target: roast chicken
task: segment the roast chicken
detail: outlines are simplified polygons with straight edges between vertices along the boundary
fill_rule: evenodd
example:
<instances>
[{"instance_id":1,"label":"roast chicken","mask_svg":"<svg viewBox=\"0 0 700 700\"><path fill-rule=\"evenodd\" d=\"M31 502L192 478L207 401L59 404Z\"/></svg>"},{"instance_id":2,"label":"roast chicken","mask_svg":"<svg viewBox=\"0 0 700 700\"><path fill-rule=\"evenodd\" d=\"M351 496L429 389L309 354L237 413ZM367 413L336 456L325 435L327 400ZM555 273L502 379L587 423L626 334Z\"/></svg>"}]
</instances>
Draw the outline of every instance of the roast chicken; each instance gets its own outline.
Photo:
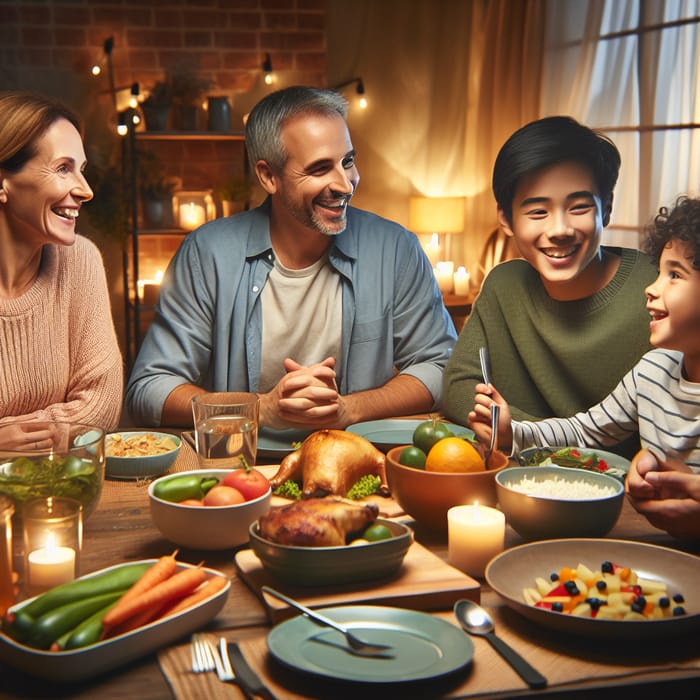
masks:
<instances>
[{"instance_id":1,"label":"roast chicken","mask_svg":"<svg viewBox=\"0 0 700 700\"><path fill-rule=\"evenodd\" d=\"M285 545L308 546L342 546L346 544L346 538L352 533L360 533L373 523L378 514L378 506L373 503L350 503L336 498L313 498L294 502L289 505L272 509L259 518L259 534L266 539Z\"/></svg>"},{"instance_id":2,"label":"roast chicken","mask_svg":"<svg viewBox=\"0 0 700 700\"><path fill-rule=\"evenodd\" d=\"M353 485L364 475L374 475L380 477L380 485L377 493L388 495L389 491L385 467L385 455L364 438L353 433L340 430L324 429L315 432L308 436L299 448L284 457L277 472L271 480L273 490L289 479L302 482L302 496L306 498L331 494L345 496Z\"/></svg>"}]
</instances>

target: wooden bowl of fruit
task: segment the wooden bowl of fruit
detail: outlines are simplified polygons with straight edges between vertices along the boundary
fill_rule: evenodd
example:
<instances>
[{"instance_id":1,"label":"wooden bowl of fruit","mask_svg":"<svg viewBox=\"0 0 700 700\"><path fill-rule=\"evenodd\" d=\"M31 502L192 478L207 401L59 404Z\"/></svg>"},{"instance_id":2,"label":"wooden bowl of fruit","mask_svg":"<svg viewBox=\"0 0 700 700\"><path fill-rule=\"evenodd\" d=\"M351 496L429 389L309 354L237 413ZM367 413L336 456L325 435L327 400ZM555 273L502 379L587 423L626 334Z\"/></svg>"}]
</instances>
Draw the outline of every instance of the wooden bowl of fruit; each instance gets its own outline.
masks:
<instances>
[{"instance_id":1,"label":"wooden bowl of fruit","mask_svg":"<svg viewBox=\"0 0 700 700\"><path fill-rule=\"evenodd\" d=\"M387 453L386 462L387 478L392 496L399 505L421 525L431 530L447 531L447 512L452 506L477 503L481 505L496 506L497 502L495 475L510 464L507 455L499 451L494 451L486 464L483 458L483 449L467 437L449 435L437 438L433 443L420 447L414 443L393 448Z\"/></svg>"}]
</instances>

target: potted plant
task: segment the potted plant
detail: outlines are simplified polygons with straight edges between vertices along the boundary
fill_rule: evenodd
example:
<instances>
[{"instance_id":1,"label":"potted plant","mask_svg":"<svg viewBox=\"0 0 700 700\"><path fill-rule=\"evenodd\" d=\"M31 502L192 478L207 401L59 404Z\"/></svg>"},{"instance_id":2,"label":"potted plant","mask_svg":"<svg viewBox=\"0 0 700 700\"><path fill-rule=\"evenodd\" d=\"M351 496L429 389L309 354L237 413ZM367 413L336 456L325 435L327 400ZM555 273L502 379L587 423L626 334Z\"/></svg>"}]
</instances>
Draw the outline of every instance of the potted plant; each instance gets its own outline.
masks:
<instances>
[{"instance_id":1,"label":"potted plant","mask_svg":"<svg viewBox=\"0 0 700 700\"><path fill-rule=\"evenodd\" d=\"M244 210L250 197L251 189L251 185L247 178L232 176L218 185L216 192L222 204L222 212L223 216L229 216Z\"/></svg>"},{"instance_id":2,"label":"potted plant","mask_svg":"<svg viewBox=\"0 0 700 700\"><path fill-rule=\"evenodd\" d=\"M159 81L154 84L145 100L141 103L141 107L145 120L147 131L163 131L167 129L169 115L173 99L171 85L166 81Z\"/></svg>"},{"instance_id":3,"label":"potted plant","mask_svg":"<svg viewBox=\"0 0 700 700\"><path fill-rule=\"evenodd\" d=\"M197 74L189 65L177 65L170 70L167 75L167 81L176 110L175 117L176 127L183 130L195 130L197 126L197 118L199 105L204 94L212 85L212 81Z\"/></svg>"},{"instance_id":4,"label":"potted plant","mask_svg":"<svg viewBox=\"0 0 700 700\"><path fill-rule=\"evenodd\" d=\"M180 186L179 178L166 175L164 165L152 151L139 151L137 155L139 192L140 192L144 220L149 226L160 228L174 226L173 209L173 194Z\"/></svg>"}]
</instances>

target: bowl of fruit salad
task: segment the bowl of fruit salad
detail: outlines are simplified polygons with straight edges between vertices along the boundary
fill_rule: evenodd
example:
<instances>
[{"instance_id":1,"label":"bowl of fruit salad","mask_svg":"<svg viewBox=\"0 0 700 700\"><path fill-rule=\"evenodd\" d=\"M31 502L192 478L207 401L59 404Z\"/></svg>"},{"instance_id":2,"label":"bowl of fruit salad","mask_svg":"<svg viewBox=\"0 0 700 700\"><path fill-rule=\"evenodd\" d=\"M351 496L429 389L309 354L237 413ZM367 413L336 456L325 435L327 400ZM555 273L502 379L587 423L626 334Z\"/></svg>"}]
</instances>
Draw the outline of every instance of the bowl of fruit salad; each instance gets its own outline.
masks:
<instances>
[{"instance_id":1,"label":"bowl of fruit salad","mask_svg":"<svg viewBox=\"0 0 700 700\"><path fill-rule=\"evenodd\" d=\"M248 542L248 527L270 509L271 491L267 478L255 468L239 468L230 470L220 469L186 471L160 477L149 484L148 491L152 520L161 533L170 541L182 547L205 550L220 550L236 547Z\"/></svg>"},{"instance_id":2,"label":"bowl of fruit salad","mask_svg":"<svg viewBox=\"0 0 700 700\"><path fill-rule=\"evenodd\" d=\"M589 538L569 538L529 543L511 548L493 558L486 567L485 580L508 606L530 620L549 629L571 636L595 637L610 640L652 640L696 633L700 628L700 590L696 584L700 573L700 557L665 547L625 540Z\"/></svg>"}]
</instances>

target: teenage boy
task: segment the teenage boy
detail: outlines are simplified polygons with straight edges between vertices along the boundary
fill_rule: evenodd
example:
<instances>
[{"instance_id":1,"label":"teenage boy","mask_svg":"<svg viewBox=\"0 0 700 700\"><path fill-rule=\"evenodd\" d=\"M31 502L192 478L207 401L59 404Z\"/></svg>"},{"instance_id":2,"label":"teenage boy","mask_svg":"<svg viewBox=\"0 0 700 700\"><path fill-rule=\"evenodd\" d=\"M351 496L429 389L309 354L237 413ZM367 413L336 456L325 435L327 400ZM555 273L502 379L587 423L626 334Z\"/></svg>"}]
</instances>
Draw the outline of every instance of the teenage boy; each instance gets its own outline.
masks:
<instances>
[{"instance_id":1,"label":"teenage boy","mask_svg":"<svg viewBox=\"0 0 700 700\"><path fill-rule=\"evenodd\" d=\"M509 137L496 158L492 185L498 208L498 220L507 236L511 236L522 259L511 260L494 267L485 280L445 370L442 411L448 419L465 424L476 385L482 381L478 349L484 345L490 353L493 384L499 387L514 419L529 420L574 414L603 399L649 348L648 319L639 299L655 274L649 257L637 250L601 246L601 233L610 220L614 189L620 165L619 151L609 139L566 116L544 118L526 125ZM630 456L640 445L636 437L629 443L612 449Z\"/></svg>"},{"instance_id":2,"label":"teenage boy","mask_svg":"<svg viewBox=\"0 0 700 700\"><path fill-rule=\"evenodd\" d=\"M507 403L493 386L477 384L474 410L469 415L469 421L480 440L490 440L490 407L493 402L500 403L499 444L512 446L513 451L532 445L566 445L607 447L639 429L643 449L634 459L627 480L627 490L632 504L654 524L680 537L700 537L700 305L700 200L682 197L671 212L662 207L649 231L646 248L658 265L658 277L646 290L646 310L650 317L650 342L656 349L648 352L601 403L570 418L552 418L537 422L511 422Z\"/></svg>"}]
</instances>

